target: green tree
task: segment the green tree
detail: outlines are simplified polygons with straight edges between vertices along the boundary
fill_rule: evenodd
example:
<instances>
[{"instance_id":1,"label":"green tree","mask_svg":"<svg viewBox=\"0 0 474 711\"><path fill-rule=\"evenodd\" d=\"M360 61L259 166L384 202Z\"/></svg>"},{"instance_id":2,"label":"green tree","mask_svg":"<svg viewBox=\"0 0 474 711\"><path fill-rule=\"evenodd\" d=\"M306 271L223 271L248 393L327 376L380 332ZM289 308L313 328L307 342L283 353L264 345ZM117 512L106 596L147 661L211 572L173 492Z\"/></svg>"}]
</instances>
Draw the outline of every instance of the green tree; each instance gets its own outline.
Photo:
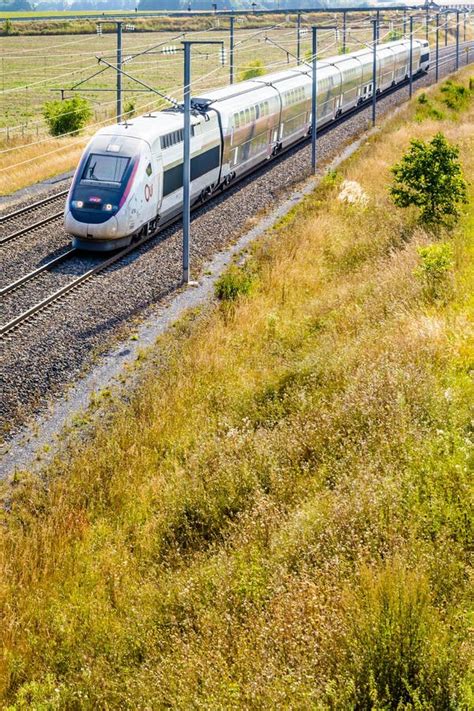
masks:
<instances>
[{"instance_id":1,"label":"green tree","mask_svg":"<svg viewBox=\"0 0 474 711\"><path fill-rule=\"evenodd\" d=\"M442 133L437 133L429 143L416 139L412 140L409 149L398 164L393 166L394 181L390 189L395 204L400 207L417 206L420 210L420 221L427 226L436 227L443 225L450 228L460 217L460 203L467 203L467 191L460 164L458 160L459 151L456 146L450 145Z\"/></svg>"},{"instance_id":2,"label":"green tree","mask_svg":"<svg viewBox=\"0 0 474 711\"><path fill-rule=\"evenodd\" d=\"M4 34L8 36L13 34L13 24L11 20L10 19L6 19L4 23Z\"/></svg>"},{"instance_id":3,"label":"green tree","mask_svg":"<svg viewBox=\"0 0 474 711\"><path fill-rule=\"evenodd\" d=\"M77 95L72 98L63 101L57 100L46 102L43 107L43 115L49 127L50 132L53 136L57 136L67 134L76 134L88 122L92 115L92 111L89 102L81 96Z\"/></svg>"},{"instance_id":4,"label":"green tree","mask_svg":"<svg viewBox=\"0 0 474 711\"><path fill-rule=\"evenodd\" d=\"M243 81L257 77L265 74L265 69L264 65L262 61L258 59L250 61L244 70L240 74L240 81Z\"/></svg>"}]
</instances>

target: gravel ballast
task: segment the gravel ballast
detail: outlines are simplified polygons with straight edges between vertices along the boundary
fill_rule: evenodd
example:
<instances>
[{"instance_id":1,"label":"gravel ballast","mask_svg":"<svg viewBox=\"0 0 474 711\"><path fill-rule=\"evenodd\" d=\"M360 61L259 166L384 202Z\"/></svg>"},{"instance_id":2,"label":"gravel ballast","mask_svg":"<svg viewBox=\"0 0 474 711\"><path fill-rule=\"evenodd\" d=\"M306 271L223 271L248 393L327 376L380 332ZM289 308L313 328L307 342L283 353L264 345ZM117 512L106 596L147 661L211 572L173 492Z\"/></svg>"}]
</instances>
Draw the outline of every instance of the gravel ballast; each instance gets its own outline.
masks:
<instances>
[{"instance_id":1,"label":"gravel ballast","mask_svg":"<svg viewBox=\"0 0 474 711\"><path fill-rule=\"evenodd\" d=\"M3 342L0 374L2 393L1 425L12 437L22 424L47 405L53 395L62 395L66 387L94 364L98 355L111 346L115 339L130 335L157 304L165 304L181 285L181 225L169 228L104 272L87 282L65 299L36 317ZM258 214L273 207L310 173L310 146L306 144L294 149L194 213L192 223L192 268L194 277L215 254L232 244ZM52 258L69 247L66 237L58 225L48 225L39 240L37 234L25 250L25 243L14 241L5 246L5 258L9 266L8 282L35 268L43 260ZM330 160L348 143L367 129L371 112L368 108L318 138L318 159L322 162ZM71 265L68 261L56 269L35 280L36 297L62 285L64 279L71 277L66 268L83 269L85 264L75 261ZM377 106L378 117L387 115L408 98L408 89L404 88L380 100ZM416 89L433 82L431 75L416 81ZM454 60L442 65L441 76L453 70ZM9 299L10 312L19 312ZM9 319L8 314L1 320L5 324ZM27 304L31 297L22 296Z\"/></svg>"}]
</instances>

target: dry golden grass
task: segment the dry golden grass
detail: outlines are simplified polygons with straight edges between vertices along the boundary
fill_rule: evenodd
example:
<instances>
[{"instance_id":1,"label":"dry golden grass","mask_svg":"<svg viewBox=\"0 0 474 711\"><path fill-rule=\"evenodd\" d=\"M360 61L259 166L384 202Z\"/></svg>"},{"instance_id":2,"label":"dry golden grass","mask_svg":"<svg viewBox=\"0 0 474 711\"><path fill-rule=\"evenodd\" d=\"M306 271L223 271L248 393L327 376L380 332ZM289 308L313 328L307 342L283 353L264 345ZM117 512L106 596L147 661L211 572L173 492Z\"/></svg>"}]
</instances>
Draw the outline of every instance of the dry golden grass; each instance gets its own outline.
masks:
<instances>
[{"instance_id":1,"label":"dry golden grass","mask_svg":"<svg viewBox=\"0 0 474 711\"><path fill-rule=\"evenodd\" d=\"M0 686L7 708L345 709L350 708L467 709L473 706L468 671L472 649L468 634L470 564L469 463L473 347L465 326L472 317L474 194L459 229L442 237L454 243L456 258L452 291L443 301L428 300L414 271L418 263L417 247L434 239L417 225L415 212L395 209L388 196L389 168L401 156L413 134L427 139L440 129L458 143L466 176L474 174L474 105L436 124L413 122L416 106L407 109L258 244L240 280L248 294L184 320L148 354L142 384L129 403L111 404L112 420L97 426L91 441L77 440L67 461L56 461L39 480L25 473L6 488L0 535L0 604L3 624ZM367 207L338 202L341 179L358 181L370 200Z\"/></svg>"},{"instance_id":2,"label":"dry golden grass","mask_svg":"<svg viewBox=\"0 0 474 711\"><path fill-rule=\"evenodd\" d=\"M24 187L74 169L77 165L82 151L88 140L87 136L79 136L46 140L36 145L22 146L21 150L11 152L0 156L0 195L7 195ZM14 143L2 144L0 149L11 148ZM17 141L23 143L22 138Z\"/></svg>"}]
</instances>

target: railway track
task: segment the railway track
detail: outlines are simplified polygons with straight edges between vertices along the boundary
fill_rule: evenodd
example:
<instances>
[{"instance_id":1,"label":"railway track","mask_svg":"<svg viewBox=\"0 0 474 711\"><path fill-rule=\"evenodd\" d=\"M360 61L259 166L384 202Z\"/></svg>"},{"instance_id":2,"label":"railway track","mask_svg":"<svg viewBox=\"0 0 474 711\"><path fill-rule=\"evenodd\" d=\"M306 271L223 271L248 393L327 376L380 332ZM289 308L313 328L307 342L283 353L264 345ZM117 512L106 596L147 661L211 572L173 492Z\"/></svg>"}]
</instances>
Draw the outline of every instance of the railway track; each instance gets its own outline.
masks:
<instances>
[{"instance_id":1,"label":"railway track","mask_svg":"<svg viewBox=\"0 0 474 711\"><path fill-rule=\"evenodd\" d=\"M72 247L71 249L46 263L34 270L12 282L6 286L0 289L0 298L2 298L34 279L42 273L54 266L56 266L72 256L79 251Z\"/></svg>"},{"instance_id":2,"label":"railway track","mask_svg":"<svg viewBox=\"0 0 474 711\"><path fill-rule=\"evenodd\" d=\"M63 214L64 199L67 194L68 190L64 190L60 192L36 202L0 216L0 245L4 244L28 233L60 218ZM30 217L38 216L44 207L53 208L57 206L61 205L61 210L50 213L41 219L29 222Z\"/></svg>"},{"instance_id":3,"label":"railway track","mask_svg":"<svg viewBox=\"0 0 474 711\"><path fill-rule=\"evenodd\" d=\"M88 280L122 259L128 254L153 238L157 233L144 237L95 266L87 270L67 284L58 289L2 326L0 326L0 339L11 337L20 326L28 322L36 315L66 296ZM44 271L72 256L77 251L72 249L37 269L9 284L0 291L1 298L11 293L21 286L26 284ZM329 124L318 130L319 137L363 111L371 104L371 98L339 117ZM15 215L28 213L33 208L47 204L65 195L67 191L63 192L36 204L7 215L4 219ZM389 88L378 95L377 101L401 90L409 85L409 79L401 83ZM448 51L442 54L443 63L450 59L454 56L454 51ZM160 232L171 224L177 221L181 218L176 218L160 228ZM56 216L52 216L41 222L43 224L56 218ZM413 80L414 84L424 75L420 75ZM308 139L303 139L301 143L309 142ZM280 152L279 157L283 156ZM235 185L235 181L231 186Z\"/></svg>"},{"instance_id":4,"label":"railway track","mask_svg":"<svg viewBox=\"0 0 474 711\"><path fill-rule=\"evenodd\" d=\"M0 338L3 339L14 332L19 326L25 324L34 316L73 291L86 281L120 260L132 251L151 239L155 235L147 235L120 251L79 275L74 279L18 315L0 328ZM33 280L40 274L77 254L80 251L73 248L35 270L11 283L1 290L0 295L2 299L20 287L25 285Z\"/></svg>"}]
</instances>

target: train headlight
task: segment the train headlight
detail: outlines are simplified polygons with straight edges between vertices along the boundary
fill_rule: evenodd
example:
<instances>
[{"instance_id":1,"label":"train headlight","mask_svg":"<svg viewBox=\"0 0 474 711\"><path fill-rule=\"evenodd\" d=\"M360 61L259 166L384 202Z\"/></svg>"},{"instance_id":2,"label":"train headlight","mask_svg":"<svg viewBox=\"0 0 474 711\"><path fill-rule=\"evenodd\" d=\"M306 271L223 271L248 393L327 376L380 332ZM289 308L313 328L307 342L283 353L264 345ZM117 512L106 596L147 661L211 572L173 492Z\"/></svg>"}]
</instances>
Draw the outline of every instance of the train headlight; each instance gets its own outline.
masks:
<instances>
[{"instance_id":1,"label":"train headlight","mask_svg":"<svg viewBox=\"0 0 474 711\"><path fill-rule=\"evenodd\" d=\"M104 210L109 212L113 210L113 205L111 204L105 204L103 207Z\"/></svg>"},{"instance_id":2,"label":"train headlight","mask_svg":"<svg viewBox=\"0 0 474 711\"><path fill-rule=\"evenodd\" d=\"M83 208L84 204L84 202L80 200L74 200L76 201L72 201L72 207L75 208Z\"/></svg>"}]
</instances>

